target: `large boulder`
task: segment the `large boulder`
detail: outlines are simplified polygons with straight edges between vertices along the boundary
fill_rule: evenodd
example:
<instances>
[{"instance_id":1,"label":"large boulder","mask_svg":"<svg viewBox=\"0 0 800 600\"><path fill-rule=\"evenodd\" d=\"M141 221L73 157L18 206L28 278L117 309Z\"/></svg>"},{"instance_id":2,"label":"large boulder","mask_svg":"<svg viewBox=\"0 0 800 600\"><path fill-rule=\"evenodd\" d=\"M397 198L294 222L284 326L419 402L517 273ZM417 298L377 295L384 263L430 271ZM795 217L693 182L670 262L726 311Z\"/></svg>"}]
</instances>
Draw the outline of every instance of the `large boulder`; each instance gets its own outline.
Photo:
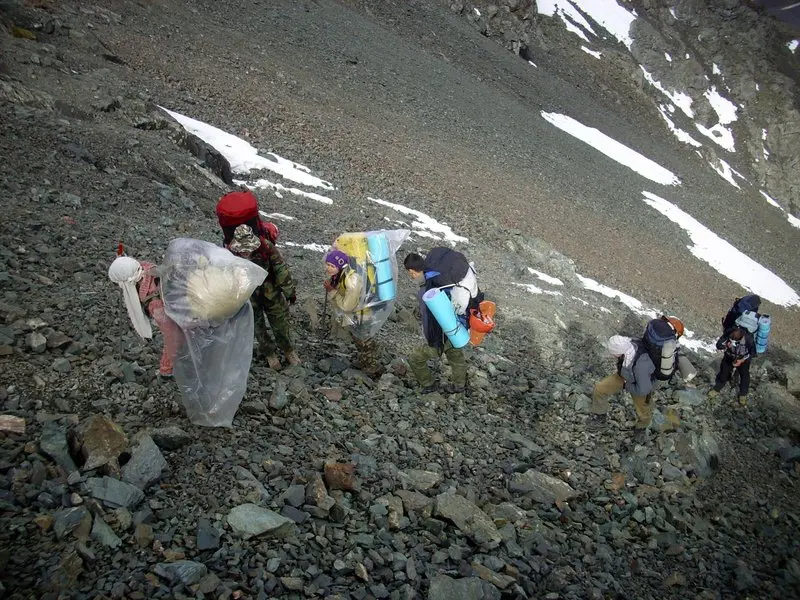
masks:
<instances>
[{"instance_id":1,"label":"large boulder","mask_svg":"<svg viewBox=\"0 0 800 600\"><path fill-rule=\"evenodd\" d=\"M257 505L248 503L240 505L232 509L228 515L227 522L235 533L244 539L260 536L272 538L282 538L294 531L295 526L293 521L275 512Z\"/></svg>"},{"instance_id":2,"label":"large boulder","mask_svg":"<svg viewBox=\"0 0 800 600\"><path fill-rule=\"evenodd\" d=\"M510 491L520 493L531 496L532 499L543 504L551 504L557 501L564 501L575 497L578 493L568 484L561 480L546 474L531 469L523 473L518 473L514 475L509 485Z\"/></svg>"},{"instance_id":3,"label":"large boulder","mask_svg":"<svg viewBox=\"0 0 800 600\"><path fill-rule=\"evenodd\" d=\"M765 388L761 388L761 402L765 408L774 412L780 424L785 427L795 432L800 432L800 401L786 388L774 383L770 383Z\"/></svg>"},{"instance_id":4,"label":"large boulder","mask_svg":"<svg viewBox=\"0 0 800 600\"><path fill-rule=\"evenodd\" d=\"M126 450L128 442L127 437L121 428L103 415L94 415L81 423L78 429L78 442L82 456L85 460L83 470L91 470L107 465L115 472L119 470L118 457Z\"/></svg>"},{"instance_id":5,"label":"large boulder","mask_svg":"<svg viewBox=\"0 0 800 600\"><path fill-rule=\"evenodd\" d=\"M489 543L498 544L502 539L491 518L486 515L480 508L465 498L453 493L445 493L437 496L433 515L451 521L465 534L479 544Z\"/></svg>"}]
</instances>

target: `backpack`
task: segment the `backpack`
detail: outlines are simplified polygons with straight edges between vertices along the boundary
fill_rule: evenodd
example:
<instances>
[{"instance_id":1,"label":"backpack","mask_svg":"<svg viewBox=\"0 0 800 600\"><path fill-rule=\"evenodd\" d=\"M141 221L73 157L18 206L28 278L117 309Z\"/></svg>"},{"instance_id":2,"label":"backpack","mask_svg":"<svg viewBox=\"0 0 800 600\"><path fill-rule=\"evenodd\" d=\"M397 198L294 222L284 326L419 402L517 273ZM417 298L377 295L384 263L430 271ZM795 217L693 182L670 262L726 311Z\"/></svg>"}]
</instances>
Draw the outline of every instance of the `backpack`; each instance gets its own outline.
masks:
<instances>
[{"instance_id":1,"label":"backpack","mask_svg":"<svg viewBox=\"0 0 800 600\"><path fill-rule=\"evenodd\" d=\"M759 325L760 314L750 310L745 310L735 321L735 325L743 328L752 334L757 332Z\"/></svg>"},{"instance_id":2,"label":"backpack","mask_svg":"<svg viewBox=\"0 0 800 600\"><path fill-rule=\"evenodd\" d=\"M433 280L433 287L439 287L450 285L457 284L465 278L471 267L465 256L461 253L448 248L436 247L431 250L426 257L424 265L425 271L435 271L439 273Z\"/></svg>"},{"instance_id":3,"label":"backpack","mask_svg":"<svg viewBox=\"0 0 800 600\"><path fill-rule=\"evenodd\" d=\"M677 337L674 329L670 323L662 319L654 319L648 322L637 353L637 361L639 355L646 352L655 366L655 378L661 380L669 380L675 373L677 366Z\"/></svg>"},{"instance_id":4,"label":"backpack","mask_svg":"<svg viewBox=\"0 0 800 600\"><path fill-rule=\"evenodd\" d=\"M731 308L722 320L723 331L728 330L736 324L736 320L746 311L750 311L756 313L759 309L761 301L759 295L748 295L741 298L736 298Z\"/></svg>"},{"instance_id":5,"label":"backpack","mask_svg":"<svg viewBox=\"0 0 800 600\"><path fill-rule=\"evenodd\" d=\"M257 198L253 192L248 190L230 192L222 196L216 207L216 212L219 224L223 231L225 243L228 244L233 238L234 231L238 225L247 224L252 228L255 234L268 240L273 244L277 242L279 231L276 225L267 221L263 221L260 217Z\"/></svg>"}]
</instances>

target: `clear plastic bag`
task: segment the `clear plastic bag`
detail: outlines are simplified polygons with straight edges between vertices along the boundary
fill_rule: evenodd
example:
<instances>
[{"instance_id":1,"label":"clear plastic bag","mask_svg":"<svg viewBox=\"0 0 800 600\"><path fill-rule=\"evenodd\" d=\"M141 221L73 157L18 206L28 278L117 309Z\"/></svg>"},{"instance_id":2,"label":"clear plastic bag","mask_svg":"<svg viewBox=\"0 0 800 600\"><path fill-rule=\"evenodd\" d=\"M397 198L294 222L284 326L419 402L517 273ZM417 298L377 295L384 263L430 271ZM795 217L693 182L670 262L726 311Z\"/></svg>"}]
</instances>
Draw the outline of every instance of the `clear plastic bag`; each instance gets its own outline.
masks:
<instances>
[{"instance_id":1,"label":"clear plastic bag","mask_svg":"<svg viewBox=\"0 0 800 600\"><path fill-rule=\"evenodd\" d=\"M254 318L249 299L252 293L266 278L267 272L262 268L211 243L182 237L169 244L161 272L161 289L167 315L180 327L185 339L177 350L174 363L174 375L182 394L187 416L196 426L229 427L245 393L253 351Z\"/></svg>"},{"instance_id":2,"label":"clear plastic bag","mask_svg":"<svg viewBox=\"0 0 800 600\"><path fill-rule=\"evenodd\" d=\"M396 253L409 234L410 230L380 230L367 232L343 233L335 241L332 248L345 252L350 259L349 268L352 276L346 280L358 282L359 288L359 298L355 310L343 311L334 304L334 311L341 325L350 329L355 336L361 339L367 339L373 337L392 313L394 308L398 284L398 268Z\"/></svg>"},{"instance_id":3,"label":"clear plastic bag","mask_svg":"<svg viewBox=\"0 0 800 600\"><path fill-rule=\"evenodd\" d=\"M236 256L224 249L209 242L187 238L178 238L170 242L161 269L161 289L168 316L182 328L201 327L220 324L237 313L253 292L266 279L267 271L250 261Z\"/></svg>"},{"instance_id":4,"label":"clear plastic bag","mask_svg":"<svg viewBox=\"0 0 800 600\"><path fill-rule=\"evenodd\" d=\"M252 359L254 318L251 303L245 302L236 315L219 325L184 329L186 343L181 346L175 358L174 367L175 380L182 393L184 406L189 420L196 425L214 427L230 427L246 391L248 377Z\"/></svg>"}]
</instances>

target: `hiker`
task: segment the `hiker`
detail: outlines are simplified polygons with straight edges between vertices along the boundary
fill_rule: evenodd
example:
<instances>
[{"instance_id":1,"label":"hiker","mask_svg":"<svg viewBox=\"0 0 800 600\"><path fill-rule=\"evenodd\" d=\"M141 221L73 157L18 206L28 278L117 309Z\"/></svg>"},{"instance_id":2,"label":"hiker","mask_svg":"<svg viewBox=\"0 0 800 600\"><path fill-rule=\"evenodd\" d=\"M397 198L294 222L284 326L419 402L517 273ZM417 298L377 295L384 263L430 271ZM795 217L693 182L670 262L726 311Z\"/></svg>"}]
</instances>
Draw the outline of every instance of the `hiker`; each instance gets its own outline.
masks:
<instances>
[{"instance_id":1,"label":"hiker","mask_svg":"<svg viewBox=\"0 0 800 600\"><path fill-rule=\"evenodd\" d=\"M427 344L418 348L408 358L409 365L424 393L432 392L436 389L434 376L428 365L428 361L445 355L452 371L452 383L442 388L448 393L461 393L465 391L466 379L466 360L462 348L454 348L444 334L441 327L423 300L423 295L431 289L438 288L449 296L455 314L462 323L466 323L468 309L472 301L479 299L479 292L475 270L463 254L449 248L437 247L430 250L425 258L415 253L408 254L404 260L404 266L410 278L421 287L418 293L423 332Z\"/></svg>"},{"instance_id":2,"label":"hiker","mask_svg":"<svg viewBox=\"0 0 800 600\"><path fill-rule=\"evenodd\" d=\"M377 342L373 336L363 337L360 334L369 332L360 332L358 326L358 319L363 318L365 309L360 308L365 283L363 274L351 266L351 258L344 252L335 248L325 256L325 266L327 278L324 283L328 302L333 303L336 312L339 316L339 324L349 330L351 338L357 350L356 366L369 376L375 378L381 375L383 370L379 362Z\"/></svg>"},{"instance_id":3,"label":"hiker","mask_svg":"<svg viewBox=\"0 0 800 600\"><path fill-rule=\"evenodd\" d=\"M287 363L291 365L301 364L290 337L289 320L289 306L296 303L296 286L288 267L276 246L278 231L275 225L261 220L256 196L250 191L229 192L221 198L216 208L219 223L223 231L225 247L238 256L247 258L268 272L267 278L255 291L251 298L255 315L255 335L261 355L266 357L269 368L279 371L281 364L277 349L282 350ZM267 327L267 321L272 330L274 340Z\"/></svg>"},{"instance_id":4,"label":"hiker","mask_svg":"<svg viewBox=\"0 0 800 600\"><path fill-rule=\"evenodd\" d=\"M752 359L756 354L756 348L753 335L745 326L735 325L727 330L718 340L716 344L717 349L725 351L713 387L708 393L709 400L715 398L726 384L731 380L735 368L738 372L740 377L738 399L741 405L746 405L750 381L750 366Z\"/></svg>"},{"instance_id":5,"label":"hiker","mask_svg":"<svg viewBox=\"0 0 800 600\"><path fill-rule=\"evenodd\" d=\"M160 294L160 281L156 266L148 262L139 263L136 259L122 255L112 262L108 272L110 280L120 285L129 316L138 334L144 338L152 338L152 329L142 310L143 306L157 324L162 335L163 348L159 363L158 375L168 379L173 376L173 361L182 339L183 335L178 325L166 315L164 304Z\"/></svg>"},{"instance_id":6,"label":"hiker","mask_svg":"<svg viewBox=\"0 0 800 600\"><path fill-rule=\"evenodd\" d=\"M604 344L609 353L617 358L617 372L597 382L593 389L591 411L594 415L589 424L591 428L598 429L605 425L610 407L608 398L624 389L631 394L637 417L634 428L638 435L642 435L651 422L652 414L652 397L655 387L656 366L648 353L643 346L644 342L615 334Z\"/></svg>"}]
</instances>

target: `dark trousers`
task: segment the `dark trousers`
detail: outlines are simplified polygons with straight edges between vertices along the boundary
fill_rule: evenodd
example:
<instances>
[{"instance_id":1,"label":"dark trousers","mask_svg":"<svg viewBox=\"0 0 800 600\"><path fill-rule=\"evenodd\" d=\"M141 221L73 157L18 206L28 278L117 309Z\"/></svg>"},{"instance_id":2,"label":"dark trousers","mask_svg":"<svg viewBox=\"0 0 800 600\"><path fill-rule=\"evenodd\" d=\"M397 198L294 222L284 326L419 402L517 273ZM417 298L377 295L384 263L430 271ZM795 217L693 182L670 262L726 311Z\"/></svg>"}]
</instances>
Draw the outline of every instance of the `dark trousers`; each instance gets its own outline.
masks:
<instances>
[{"instance_id":1,"label":"dark trousers","mask_svg":"<svg viewBox=\"0 0 800 600\"><path fill-rule=\"evenodd\" d=\"M722 360L719 371L716 377L715 385L713 389L718 392L721 391L725 384L731 380L734 367L732 358L725 356ZM740 376L739 391L739 396L745 396L748 394L750 381L750 361L749 359L737 368Z\"/></svg>"}]
</instances>

